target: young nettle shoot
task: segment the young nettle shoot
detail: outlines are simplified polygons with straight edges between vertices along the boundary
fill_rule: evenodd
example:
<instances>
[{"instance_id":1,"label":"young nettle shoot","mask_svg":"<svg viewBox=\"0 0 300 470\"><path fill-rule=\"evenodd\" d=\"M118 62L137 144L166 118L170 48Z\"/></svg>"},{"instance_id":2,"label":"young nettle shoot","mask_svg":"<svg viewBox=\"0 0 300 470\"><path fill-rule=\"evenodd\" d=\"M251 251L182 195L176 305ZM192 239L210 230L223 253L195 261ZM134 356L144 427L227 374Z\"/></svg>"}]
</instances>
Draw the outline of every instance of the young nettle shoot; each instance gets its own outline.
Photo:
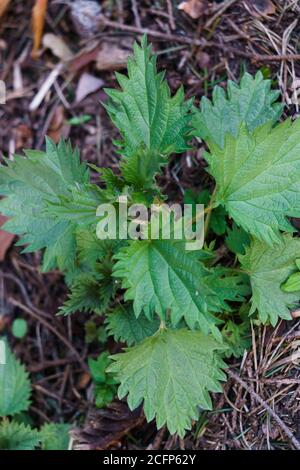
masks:
<instances>
[{"instance_id":1,"label":"young nettle shoot","mask_svg":"<svg viewBox=\"0 0 300 470\"><path fill-rule=\"evenodd\" d=\"M144 37L140 45L135 44L133 57L128 60L128 75L115 74L120 88L106 91L108 99L104 107L121 134L116 148L120 154L120 175L109 169L99 169L99 185L91 183L89 168L79 159L79 152L62 140L57 146L47 139L45 152L28 150L25 158L16 156L13 161L7 159L0 168L0 211L10 218L5 229L19 235L26 252L44 249L43 269L47 271L57 267L65 273L71 293L60 313L87 312L104 316L107 333L128 346L124 351L113 356L108 371L119 384L119 398L127 397L131 410L143 403L146 420L156 419L157 428L167 425L170 432L183 436L197 418L200 410L213 408L210 392L222 392L221 382L226 380L226 357L242 355L251 342L250 316L257 323L276 325L279 319L292 320L291 311L300 301L300 284L293 281L299 269L300 241L289 219L300 216L300 120L279 122L283 106L277 101L279 94L259 72L253 77L246 72L239 85L228 80L227 90L215 86L212 99L202 98L199 108L190 100L185 100L182 87L172 96L163 72L157 72L156 58ZM98 239L97 234L97 209L102 204L111 204L118 214L121 202L125 197L129 208L139 203L150 209L152 204L169 202L157 183L156 176L163 172L171 156L203 144L203 140L208 148L204 155L211 180L210 188L203 188L199 180L199 194L187 193L184 200L205 205L205 225L206 241L202 249L186 250L186 239L158 237L154 239ZM226 246L226 256L221 257L215 247Z\"/></svg>"}]
</instances>

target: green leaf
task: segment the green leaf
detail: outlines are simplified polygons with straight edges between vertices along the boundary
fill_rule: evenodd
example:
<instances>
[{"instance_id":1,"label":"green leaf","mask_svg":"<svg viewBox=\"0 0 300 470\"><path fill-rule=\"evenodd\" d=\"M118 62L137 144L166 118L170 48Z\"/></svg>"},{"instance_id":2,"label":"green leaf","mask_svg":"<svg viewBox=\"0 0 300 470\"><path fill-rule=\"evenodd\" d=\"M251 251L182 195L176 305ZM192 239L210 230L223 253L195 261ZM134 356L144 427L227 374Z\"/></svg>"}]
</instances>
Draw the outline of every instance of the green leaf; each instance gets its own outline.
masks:
<instances>
[{"instance_id":1,"label":"green leaf","mask_svg":"<svg viewBox=\"0 0 300 470\"><path fill-rule=\"evenodd\" d=\"M103 193L103 190L94 184L84 184L70 189L68 196L59 196L59 201L55 203L48 202L47 209L47 213L51 216L55 217L59 220L72 222L79 225L96 224L96 212L99 205L106 202L106 199Z\"/></svg>"},{"instance_id":2,"label":"green leaf","mask_svg":"<svg viewBox=\"0 0 300 470\"><path fill-rule=\"evenodd\" d=\"M107 201L112 200L117 200L118 196L122 194L125 184L123 179L115 174L112 169L108 168L100 168L93 164L89 164L90 167L100 175L102 181L105 185L105 189L102 191L107 200Z\"/></svg>"},{"instance_id":3,"label":"green leaf","mask_svg":"<svg viewBox=\"0 0 300 470\"><path fill-rule=\"evenodd\" d=\"M27 323L24 319L18 318L13 321L12 328L12 334L17 338L23 338L27 333L28 328Z\"/></svg>"},{"instance_id":4,"label":"green leaf","mask_svg":"<svg viewBox=\"0 0 300 470\"><path fill-rule=\"evenodd\" d=\"M27 410L30 404L29 397L30 399L31 388L28 374L25 369L15 357L11 351L5 339L5 356L6 364L0 364L0 416L10 416L18 413L22 411Z\"/></svg>"},{"instance_id":5,"label":"green leaf","mask_svg":"<svg viewBox=\"0 0 300 470\"><path fill-rule=\"evenodd\" d=\"M251 346L251 337L250 322L248 321L238 324L232 321L233 320L228 320L222 329L222 335L226 344L229 348L224 351L225 357L229 357L233 355L234 357L238 358L243 356L245 350L249 350Z\"/></svg>"},{"instance_id":6,"label":"green leaf","mask_svg":"<svg viewBox=\"0 0 300 470\"><path fill-rule=\"evenodd\" d=\"M41 449L44 450L51 451L55 450L59 451L68 450L70 438L69 433L71 427L69 424L61 423L48 423L44 424L39 433L41 444Z\"/></svg>"},{"instance_id":7,"label":"green leaf","mask_svg":"<svg viewBox=\"0 0 300 470\"><path fill-rule=\"evenodd\" d=\"M101 314L108 308L110 302L114 297L117 287L117 283L111 278L112 270L112 263L111 259L107 258L96 264L95 269L89 273L82 273L76 276L71 286L71 291L67 300L61 308L60 311L62 314L67 315L77 312L95 312Z\"/></svg>"},{"instance_id":8,"label":"green leaf","mask_svg":"<svg viewBox=\"0 0 300 470\"><path fill-rule=\"evenodd\" d=\"M114 268L114 276L122 278L122 287L126 289L125 300L133 300L134 312L138 318L143 310L147 318L151 320L154 311L164 320L170 311L171 321L174 326L183 318L192 330L197 324L206 333L213 331L218 334L215 324L219 322L210 312L219 312L230 307L224 300L242 300L244 293L244 286L241 286L242 281L239 276L224 277L227 271L221 269L209 270L198 260L202 252L196 252L186 251L184 242L168 240L154 240L150 241L134 241L120 251L116 256L118 260Z\"/></svg>"},{"instance_id":9,"label":"green leaf","mask_svg":"<svg viewBox=\"0 0 300 470\"><path fill-rule=\"evenodd\" d=\"M265 325L268 321L275 326L279 318L291 320L290 308L299 302L299 292L295 293L293 292L287 293L282 290L281 286L292 273L295 269L295 260L299 257L300 247L300 238L291 238L291 235L285 235L282 239L282 243L271 248L265 243L258 240L253 240L245 255L239 257L242 266L249 274L251 283L252 291L251 307L250 314L254 313L257 309L259 318Z\"/></svg>"},{"instance_id":10,"label":"green leaf","mask_svg":"<svg viewBox=\"0 0 300 470\"><path fill-rule=\"evenodd\" d=\"M275 103L279 95L279 91L275 91L271 90L271 80L264 80L262 73L258 72L254 77L247 73L244 74L239 86L233 82L229 80L227 87L227 93L220 87L214 87L212 103L206 97L202 97L200 110L194 115L193 124L195 128L195 135L203 139L209 143L214 143L220 147L224 147L226 134L230 134L235 137L237 137L241 124L245 123L248 130L251 132L268 121L275 123L279 118L282 112L283 106L279 103Z\"/></svg>"},{"instance_id":11,"label":"green leaf","mask_svg":"<svg viewBox=\"0 0 300 470\"><path fill-rule=\"evenodd\" d=\"M107 329L110 335L114 336L115 341L125 342L129 346L140 342L147 337L151 336L158 330L160 322L158 318L150 320L141 314L137 320L131 305L128 307L119 305L121 306L115 308L112 312L108 314L106 319Z\"/></svg>"},{"instance_id":12,"label":"green leaf","mask_svg":"<svg viewBox=\"0 0 300 470\"><path fill-rule=\"evenodd\" d=\"M32 151L26 151L26 158L16 156L13 161L6 160L6 166L0 166L0 195L7 196L0 201L0 211L11 218L6 224L6 230L21 236L20 244L27 245L25 252L35 251L46 247L44 269L48 270L57 266L61 269L72 269L74 262L76 245L74 233L75 222L59 219L46 211L50 204L59 204L61 197L69 197L75 185L88 183L89 175L85 165L80 163L78 151L73 151L70 144L62 141L56 147L51 141L47 140L46 152Z\"/></svg>"},{"instance_id":13,"label":"green leaf","mask_svg":"<svg viewBox=\"0 0 300 470\"><path fill-rule=\"evenodd\" d=\"M68 124L72 126L79 126L84 124L88 122L92 119L92 116L88 115L82 115L80 116L75 116L72 118L66 121L67 123Z\"/></svg>"},{"instance_id":14,"label":"green leaf","mask_svg":"<svg viewBox=\"0 0 300 470\"><path fill-rule=\"evenodd\" d=\"M182 88L172 97L163 73L157 73L156 64L156 56L153 55L145 37L144 36L141 46L134 44L134 56L128 60L128 77L117 73L116 77L122 90L105 90L110 99L106 107L113 122L119 130L124 140L120 144L122 154L129 156L136 153L136 149L144 144L147 149L165 155L172 152L179 153L187 149L187 143L191 117L190 112L192 101L184 102L184 94Z\"/></svg>"},{"instance_id":15,"label":"green leaf","mask_svg":"<svg viewBox=\"0 0 300 470\"><path fill-rule=\"evenodd\" d=\"M171 434L177 432L182 438L186 430L191 428L191 421L199 417L199 407L206 409L211 409L211 400L208 392L218 392L222 390L219 380L225 380L225 375L222 370L226 366L218 356L217 351L223 347L210 337L204 336L200 331L189 331L185 329L178 330L161 330L152 337L146 339L133 348L126 349L124 353L111 357L116 362L109 368L121 383L118 393L120 399L128 395L128 402L130 409L136 409L144 400L144 413L149 422L155 417L158 429L166 424Z\"/></svg>"},{"instance_id":16,"label":"green leaf","mask_svg":"<svg viewBox=\"0 0 300 470\"><path fill-rule=\"evenodd\" d=\"M69 315L73 313L80 312L93 312L97 310L100 306L100 286L99 282L93 275L89 274L82 274L77 277L71 287L71 291L68 296L68 298L60 309L60 313L64 315Z\"/></svg>"},{"instance_id":17,"label":"green leaf","mask_svg":"<svg viewBox=\"0 0 300 470\"><path fill-rule=\"evenodd\" d=\"M211 197L210 191L207 189L203 190L198 193L190 189L189 189L184 192L184 203L186 204L190 204L194 206L197 204L203 204L206 206L208 205Z\"/></svg>"},{"instance_id":18,"label":"green leaf","mask_svg":"<svg viewBox=\"0 0 300 470\"><path fill-rule=\"evenodd\" d=\"M210 222L210 226L212 230L215 234L220 236L224 234L226 230L226 212L224 208L225 207L219 206L213 210Z\"/></svg>"},{"instance_id":19,"label":"green leaf","mask_svg":"<svg viewBox=\"0 0 300 470\"><path fill-rule=\"evenodd\" d=\"M109 358L109 352L105 351L98 356L97 360L95 360L91 358L88 359L88 363L92 377L93 381L98 384L106 383L106 370L109 365L110 365L111 361Z\"/></svg>"},{"instance_id":20,"label":"green leaf","mask_svg":"<svg viewBox=\"0 0 300 470\"><path fill-rule=\"evenodd\" d=\"M294 230L286 217L300 217L300 198L298 197L300 190L300 142L299 138L300 124L300 118L293 123L288 120L272 129L269 123L249 134L245 127L241 128L238 137L227 136L224 150L214 145L210 146L211 154L206 156L209 163L209 171L216 180L217 186L216 199L216 205L220 204L224 206L229 215L245 230L261 240L271 244L280 242L280 230L290 232Z\"/></svg>"},{"instance_id":21,"label":"green leaf","mask_svg":"<svg viewBox=\"0 0 300 470\"><path fill-rule=\"evenodd\" d=\"M85 332L85 341L88 345L89 344L97 340L100 344L105 344L107 341L107 334L105 326L99 326L99 328L94 320L89 320L84 323Z\"/></svg>"},{"instance_id":22,"label":"green leaf","mask_svg":"<svg viewBox=\"0 0 300 470\"><path fill-rule=\"evenodd\" d=\"M245 249L250 243L250 238L248 234L240 227L239 227L234 223L233 222L232 228L227 227L227 235L225 238L225 242L230 251L236 254L245 254Z\"/></svg>"},{"instance_id":23,"label":"green leaf","mask_svg":"<svg viewBox=\"0 0 300 470\"><path fill-rule=\"evenodd\" d=\"M34 450L37 445L38 445L40 440L38 431L31 429L30 426L26 426L23 424L12 421L4 420L0 425L0 450L11 450L15 451L26 450Z\"/></svg>"},{"instance_id":24,"label":"green leaf","mask_svg":"<svg viewBox=\"0 0 300 470\"><path fill-rule=\"evenodd\" d=\"M288 293L293 292L300 291L300 272L296 272L296 273L291 274L287 280L281 287L283 291Z\"/></svg>"},{"instance_id":25,"label":"green leaf","mask_svg":"<svg viewBox=\"0 0 300 470\"><path fill-rule=\"evenodd\" d=\"M101 408L105 406L111 402L116 394L116 381L112 374L109 372L107 370L112 361L109 356L109 352L105 351L100 354L96 360L89 358L88 363L91 373L94 384L94 394L96 406L97 408Z\"/></svg>"},{"instance_id":26,"label":"green leaf","mask_svg":"<svg viewBox=\"0 0 300 470\"><path fill-rule=\"evenodd\" d=\"M111 255L115 252L120 244L120 242L116 240L101 240L97 238L96 233L96 229L94 230L90 228L78 227L76 234L76 238L79 261L84 264L90 267L94 267L97 261L102 261L106 256Z\"/></svg>"},{"instance_id":27,"label":"green leaf","mask_svg":"<svg viewBox=\"0 0 300 470\"><path fill-rule=\"evenodd\" d=\"M224 235L226 228L226 210L221 206L219 206L213 210L211 214L210 227L216 235ZM184 197L184 204L191 204L194 206L197 204L203 204L207 207L209 204L211 197L210 191L206 189L197 194L193 191L189 190L186 191Z\"/></svg>"},{"instance_id":28,"label":"green leaf","mask_svg":"<svg viewBox=\"0 0 300 470\"><path fill-rule=\"evenodd\" d=\"M166 165L167 161L166 157L157 151L150 150L146 148L140 147L131 155L123 157L120 164L122 175L126 183L135 187L137 189L144 190L155 188L155 183L154 178L160 170L162 166Z\"/></svg>"},{"instance_id":29,"label":"green leaf","mask_svg":"<svg viewBox=\"0 0 300 470\"><path fill-rule=\"evenodd\" d=\"M115 240L98 240L91 227L88 229L80 228L76 233L76 239L78 246L78 260L81 264L78 269L73 272L68 283L71 291L67 300L61 308L60 312L65 315L80 311L93 312L100 314L105 312L114 296L118 287L118 282L112 278L112 274L113 262L112 258L114 251L121 243Z\"/></svg>"},{"instance_id":30,"label":"green leaf","mask_svg":"<svg viewBox=\"0 0 300 470\"><path fill-rule=\"evenodd\" d=\"M115 390L110 386L104 385L106 384L102 384L100 385L96 385L94 388L94 395L96 408L102 408L106 407L109 403L111 403L116 395L116 390Z\"/></svg>"}]
</instances>

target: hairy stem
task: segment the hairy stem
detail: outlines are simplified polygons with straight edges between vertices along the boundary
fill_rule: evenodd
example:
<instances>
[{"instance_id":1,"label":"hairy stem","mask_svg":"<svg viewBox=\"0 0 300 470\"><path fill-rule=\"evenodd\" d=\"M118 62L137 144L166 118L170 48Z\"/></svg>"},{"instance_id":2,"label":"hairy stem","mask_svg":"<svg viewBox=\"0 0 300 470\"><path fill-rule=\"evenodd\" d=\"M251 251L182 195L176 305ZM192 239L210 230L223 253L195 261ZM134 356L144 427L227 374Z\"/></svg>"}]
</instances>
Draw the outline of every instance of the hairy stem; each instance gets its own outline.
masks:
<instances>
[{"instance_id":1,"label":"hairy stem","mask_svg":"<svg viewBox=\"0 0 300 470\"><path fill-rule=\"evenodd\" d=\"M206 238L208 234L211 217L213 208L213 206L215 199L216 191L216 187L215 187L210 200L209 206L205 209L205 213L207 213L207 214L204 225L204 239Z\"/></svg>"}]
</instances>

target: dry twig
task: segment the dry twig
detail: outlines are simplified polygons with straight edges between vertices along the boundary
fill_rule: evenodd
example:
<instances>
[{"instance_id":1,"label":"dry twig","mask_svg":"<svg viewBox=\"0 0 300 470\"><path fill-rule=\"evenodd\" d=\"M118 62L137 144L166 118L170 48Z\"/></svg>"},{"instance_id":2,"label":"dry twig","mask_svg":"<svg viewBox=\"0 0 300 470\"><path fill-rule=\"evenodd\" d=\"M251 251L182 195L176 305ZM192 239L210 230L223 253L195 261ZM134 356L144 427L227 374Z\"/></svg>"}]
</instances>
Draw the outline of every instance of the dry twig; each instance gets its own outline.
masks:
<instances>
[{"instance_id":1,"label":"dry twig","mask_svg":"<svg viewBox=\"0 0 300 470\"><path fill-rule=\"evenodd\" d=\"M252 387L251 387L233 371L229 369L227 371L228 375L245 388L250 395L268 412L277 423L284 432L289 438L297 450L300 450L300 442L298 441L290 430L282 420L268 404L254 391Z\"/></svg>"}]
</instances>

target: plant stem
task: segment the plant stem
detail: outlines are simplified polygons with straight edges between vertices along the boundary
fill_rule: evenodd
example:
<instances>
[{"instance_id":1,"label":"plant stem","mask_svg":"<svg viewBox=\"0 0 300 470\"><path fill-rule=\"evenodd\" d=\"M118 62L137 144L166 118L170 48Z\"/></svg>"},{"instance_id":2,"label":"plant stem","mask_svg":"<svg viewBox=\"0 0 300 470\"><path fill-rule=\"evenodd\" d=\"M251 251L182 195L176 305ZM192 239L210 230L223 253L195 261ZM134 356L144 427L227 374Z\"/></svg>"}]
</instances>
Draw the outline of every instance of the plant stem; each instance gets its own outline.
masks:
<instances>
[{"instance_id":1,"label":"plant stem","mask_svg":"<svg viewBox=\"0 0 300 470\"><path fill-rule=\"evenodd\" d=\"M247 271L241 268L230 267L228 268L231 272L241 274L246 274L250 276L250 273Z\"/></svg>"},{"instance_id":2,"label":"plant stem","mask_svg":"<svg viewBox=\"0 0 300 470\"><path fill-rule=\"evenodd\" d=\"M204 238L205 240L208 234L211 217L212 213L213 207L212 208L215 199L216 191L216 187L215 187L211 197L209 205L205 211L207 214L205 221L204 228Z\"/></svg>"}]
</instances>

